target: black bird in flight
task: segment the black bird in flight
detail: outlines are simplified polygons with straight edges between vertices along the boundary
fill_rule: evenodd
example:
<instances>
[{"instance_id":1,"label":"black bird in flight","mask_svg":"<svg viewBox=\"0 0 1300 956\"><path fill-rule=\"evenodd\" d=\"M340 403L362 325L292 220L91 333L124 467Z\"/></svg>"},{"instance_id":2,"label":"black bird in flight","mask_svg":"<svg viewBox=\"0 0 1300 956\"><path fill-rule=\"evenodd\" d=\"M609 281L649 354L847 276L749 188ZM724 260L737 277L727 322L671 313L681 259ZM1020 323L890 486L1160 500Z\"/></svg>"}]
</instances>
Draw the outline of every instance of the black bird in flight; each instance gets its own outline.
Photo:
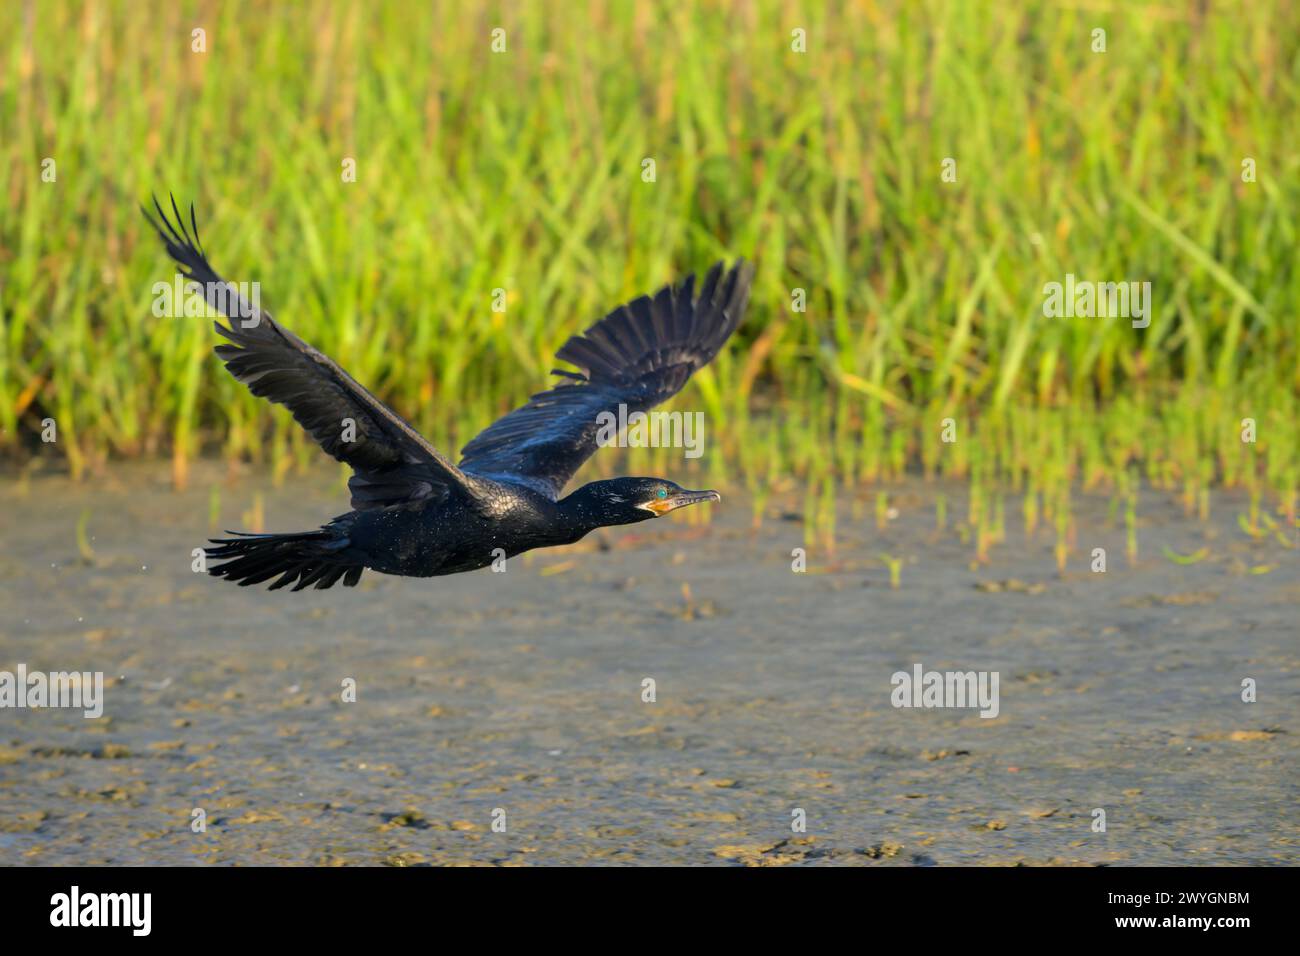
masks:
<instances>
[{"instance_id":1,"label":"black bird in flight","mask_svg":"<svg viewBox=\"0 0 1300 956\"><path fill-rule=\"evenodd\" d=\"M721 500L717 491L689 491L666 479L627 477L592 482L561 498L564 486L597 448L600 413L647 411L680 391L692 374L715 357L744 316L753 270L740 259L726 272L720 262L711 268L696 294L693 277L621 306L578 336L571 337L556 355L581 371L556 371L566 379L493 423L467 445L457 466L333 361L248 302L211 268L201 247L193 205L189 232L173 198L174 224L154 198L159 221L142 209L185 277L202 285L206 302L227 316L231 326L213 325L229 342L214 349L231 373L256 395L283 405L326 452L351 467L351 510L312 532L246 535L212 540L210 573L247 586L275 579L269 588L355 586L366 568L389 574L425 577L475 570L531 549L573 543L598 527L636 523L699 502Z\"/></svg>"}]
</instances>

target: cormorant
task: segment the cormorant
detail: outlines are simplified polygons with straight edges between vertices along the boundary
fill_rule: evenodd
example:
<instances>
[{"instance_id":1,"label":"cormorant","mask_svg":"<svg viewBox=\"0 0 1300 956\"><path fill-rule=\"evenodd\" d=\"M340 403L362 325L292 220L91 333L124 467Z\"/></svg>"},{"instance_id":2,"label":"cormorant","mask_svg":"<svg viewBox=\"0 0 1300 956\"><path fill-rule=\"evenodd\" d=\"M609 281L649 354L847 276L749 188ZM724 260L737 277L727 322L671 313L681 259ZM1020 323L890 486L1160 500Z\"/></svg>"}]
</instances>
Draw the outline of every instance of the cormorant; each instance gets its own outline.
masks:
<instances>
[{"instance_id":1,"label":"cormorant","mask_svg":"<svg viewBox=\"0 0 1300 956\"><path fill-rule=\"evenodd\" d=\"M207 556L223 562L208 571L246 587L276 578L269 588L355 586L366 568L387 574L428 577L474 570L531 549L573 543L598 527L636 523L699 502L721 500L717 491L690 491L661 478L625 477L588 483L562 498L563 487L598 446L598 415L649 410L680 391L694 371L711 362L743 318L753 269L740 259L728 270L715 263L695 293L694 277L623 305L562 346L556 356L581 371L554 371L566 379L493 423L465 446L457 466L334 362L246 300L211 268L201 245L193 205L190 209L192 238L173 199L174 225L154 198L160 222L141 207L185 277L201 285L207 304L227 317L230 327L214 322L217 332L232 342L214 348L230 372L256 395L283 405L326 452L350 466L351 511L310 532L247 535L212 540Z\"/></svg>"}]
</instances>

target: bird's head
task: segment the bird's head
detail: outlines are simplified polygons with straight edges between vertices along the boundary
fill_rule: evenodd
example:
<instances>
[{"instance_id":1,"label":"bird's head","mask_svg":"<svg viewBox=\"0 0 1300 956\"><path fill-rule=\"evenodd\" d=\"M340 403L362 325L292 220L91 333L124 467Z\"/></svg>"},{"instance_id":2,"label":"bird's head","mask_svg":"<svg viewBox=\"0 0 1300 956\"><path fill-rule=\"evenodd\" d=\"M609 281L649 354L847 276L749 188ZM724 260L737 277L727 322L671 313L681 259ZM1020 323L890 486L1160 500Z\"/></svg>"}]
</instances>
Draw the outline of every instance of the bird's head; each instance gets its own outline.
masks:
<instances>
[{"instance_id":1,"label":"bird's head","mask_svg":"<svg viewBox=\"0 0 1300 956\"><path fill-rule=\"evenodd\" d=\"M586 484L565 499L563 507L583 523L596 527L627 524L662 516L679 508L706 501L721 501L720 493L712 490L690 491L666 479L650 478L620 477Z\"/></svg>"}]
</instances>

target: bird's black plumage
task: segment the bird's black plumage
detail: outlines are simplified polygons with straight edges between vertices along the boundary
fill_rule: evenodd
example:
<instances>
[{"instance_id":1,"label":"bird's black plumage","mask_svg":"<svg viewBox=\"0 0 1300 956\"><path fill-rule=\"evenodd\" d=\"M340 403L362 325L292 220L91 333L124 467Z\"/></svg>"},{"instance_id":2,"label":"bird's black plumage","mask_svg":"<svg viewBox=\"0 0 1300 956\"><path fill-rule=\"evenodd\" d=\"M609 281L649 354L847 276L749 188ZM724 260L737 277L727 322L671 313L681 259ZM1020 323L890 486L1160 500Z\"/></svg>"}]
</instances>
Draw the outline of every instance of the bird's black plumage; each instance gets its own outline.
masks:
<instances>
[{"instance_id":1,"label":"bird's black plumage","mask_svg":"<svg viewBox=\"0 0 1300 956\"><path fill-rule=\"evenodd\" d=\"M155 199L156 218L143 210L185 277L200 284L208 304L228 316L229 326L213 325L230 342L215 349L231 373L257 395L284 406L325 451L351 467L351 510L314 532L247 535L214 541L207 555L222 562L210 571L246 586L274 580L270 588L355 585L365 568L398 575L433 576L474 569L534 548L573 542L598 527L641 521L702 500L718 500L717 492L691 492L661 478L621 478L590 483L561 498L564 487L596 448L601 413L646 411L680 391L691 375L714 358L743 318L753 271L741 259L729 271L715 264L695 293L694 278L623 305L565 344L556 355L580 370L556 372L567 379L492 424L465 446L459 465L453 464L404 420L332 361L247 301L212 269L202 248L192 206L188 229L173 199L174 223Z\"/></svg>"},{"instance_id":2,"label":"bird's black plumage","mask_svg":"<svg viewBox=\"0 0 1300 956\"><path fill-rule=\"evenodd\" d=\"M696 298L693 275L677 288L665 287L653 297L643 296L621 306L561 347L556 356L581 368L581 375L559 372L572 379L532 397L526 405L507 414L474 438L462 451L461 467L472 472L526 479L553 499L597 448L598 416L603 412L617 414L622 404L628 412L646 411L678 393L695 371L712 361L743 316L749 290L749 273L742 261L725 274L720 262L709 271Z\"/></svg>"}]
</instances>

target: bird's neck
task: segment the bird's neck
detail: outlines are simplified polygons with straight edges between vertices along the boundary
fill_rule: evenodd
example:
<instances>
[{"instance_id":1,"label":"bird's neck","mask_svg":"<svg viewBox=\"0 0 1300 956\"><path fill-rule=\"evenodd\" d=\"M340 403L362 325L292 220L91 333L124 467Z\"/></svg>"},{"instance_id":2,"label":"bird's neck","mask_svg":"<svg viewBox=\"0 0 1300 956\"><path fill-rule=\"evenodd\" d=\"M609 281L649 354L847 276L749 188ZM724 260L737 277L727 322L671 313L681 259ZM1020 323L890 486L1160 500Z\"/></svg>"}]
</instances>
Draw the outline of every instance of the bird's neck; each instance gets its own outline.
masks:
<instances>
[{"instance_id":1,"label":"bird's neck","mask_svg":"<svg viewBox=\"0 0 1300 956\"><path fill-rule=\"evenodd\" d=\"M560 517L559 525L570 542L577 541L595 529L618 523L606 513L607 504L596 497L584 493L583 487L555 503Z\"/></svg>"}]
</instances>

